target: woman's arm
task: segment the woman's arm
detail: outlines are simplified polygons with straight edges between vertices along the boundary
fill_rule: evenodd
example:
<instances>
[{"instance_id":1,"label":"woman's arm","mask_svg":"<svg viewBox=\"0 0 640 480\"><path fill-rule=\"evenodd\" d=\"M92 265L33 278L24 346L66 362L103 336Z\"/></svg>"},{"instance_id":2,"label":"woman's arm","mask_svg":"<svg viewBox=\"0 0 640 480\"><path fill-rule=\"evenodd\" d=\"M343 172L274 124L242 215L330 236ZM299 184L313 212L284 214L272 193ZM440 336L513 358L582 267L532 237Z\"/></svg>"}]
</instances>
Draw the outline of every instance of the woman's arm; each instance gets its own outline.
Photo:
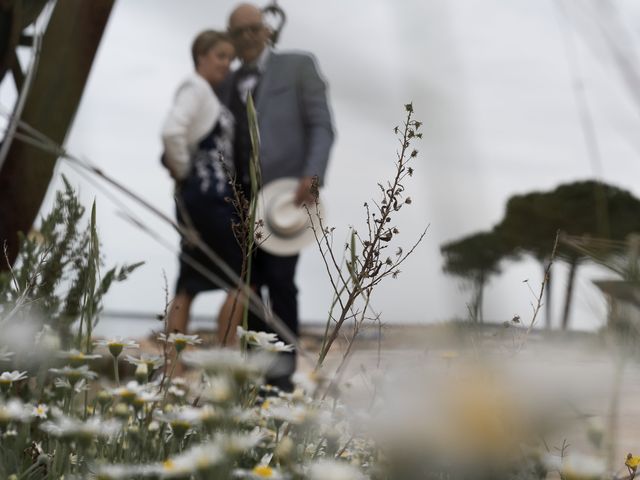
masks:
<instances>
[{"instance_id":1,"label":"woman's arm","mask_svg":"<svg viewBox=\"0 0 640 480\"><path fill-rule=\"evenodd\" d=\"M191 149L213 126L219 114L219 104L209 85L196 79L191 79L184 82L179 88L170 111L164 123L161 133L164 147L164 163L171 173L172 177L177 180L183 180L188 174L191 167L190 159Z\"/></svg>"}]
</instances>

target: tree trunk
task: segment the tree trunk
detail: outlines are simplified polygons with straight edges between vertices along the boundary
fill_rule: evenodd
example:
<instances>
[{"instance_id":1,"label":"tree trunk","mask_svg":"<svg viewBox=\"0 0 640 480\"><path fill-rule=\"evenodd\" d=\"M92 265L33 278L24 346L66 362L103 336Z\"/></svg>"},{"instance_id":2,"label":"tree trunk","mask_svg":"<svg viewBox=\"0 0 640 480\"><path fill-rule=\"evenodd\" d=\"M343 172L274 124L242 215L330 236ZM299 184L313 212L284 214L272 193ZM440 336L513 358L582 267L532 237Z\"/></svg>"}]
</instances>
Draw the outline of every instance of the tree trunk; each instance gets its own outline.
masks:
<instances>
[{"instance_id":1,"label":"tree trunk","mask_svg":"<svg viewBox=\"0 0 640 480\"><path fill-rule=\"evenodd\" d=\"M572 259L570 263L570 267L565 295L565 302L562 320L562 329L567 330L569 323L570 312L571 306L574 287L575 277L579 262L578 259Z\"/></svg>"},{"instance_id":2,"label":"tree trunk","mask_svg":"<svg viewBox=\"0 0 640 480\"><path fill-rule=\"evenodd\" d=\"M551 289L552 283L551 284L552 271L550 267L548 277L546 278L545 293L545 330L551 330L553 325L552 318L552 293ZM543 272L543 282L544 280L544 276L546 272L546 267L545 262L542 262Z\"/></svg>"},{"instance_id":3,"label":"tree trunk","mask_svg":"<svg viewBox=\"0 0 640 480\"><path fill-rule=\"evenodd\" d=\"M479 284L478 299L478 318L480 323L484 323L483 305L484 301L484 291L486 279L485 274L481 273Z\"/></svg>"}]
</instances>

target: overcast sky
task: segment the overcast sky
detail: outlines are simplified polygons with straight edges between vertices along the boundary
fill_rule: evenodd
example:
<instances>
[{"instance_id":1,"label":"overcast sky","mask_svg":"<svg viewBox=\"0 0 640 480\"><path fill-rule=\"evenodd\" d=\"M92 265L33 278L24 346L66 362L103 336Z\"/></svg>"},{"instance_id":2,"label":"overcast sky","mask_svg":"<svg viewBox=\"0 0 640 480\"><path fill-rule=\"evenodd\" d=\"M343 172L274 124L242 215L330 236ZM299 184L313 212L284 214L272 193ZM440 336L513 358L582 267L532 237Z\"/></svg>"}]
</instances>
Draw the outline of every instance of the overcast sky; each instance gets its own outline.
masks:
<instances>
[{"instance_id":1,"label":"overcast sky","mask_svg":"<svg viewBox=\"0 0 640 480\"><path fill-rule=\"evenodd\" d=\"M467 292L460 289L458 280L441 274L440 244L489 227L500 221L506 200L512 195L593 176L579 124L555 0L349 0L281 0L289 18L279 48L313 51L330 86L330 98L338 134L323 195L339 244L346 235L348 225L363 225L363 203L376 194L376 183L391 176L396 147L392 127L403 120L403 104L413 100L417 119L423 120L425 137L415 164L416 175L405 186L414 203L399 216L400 244L408 247L428 223L430 231L397 280L388 280L372 299L385 322L435 322L466 316ZM194 35L203 28L224 28L233 0L119 0L115 5L68 141L68 150L88 158L166 212L172 212L172 183L158 160L161 149L159 131L177 83L192 69L188 47ZM601 41L587 1L569 10L578 30L572 30L602 152L603 179L640 195L640 145L638 113ZM87 203L97 197L99 228L107 263L147 262L127 283L114 287L105 302L108 310L160 311L164 305L163 270L168 276L171 290L178 270L175 255L122 219L118 207L87 182L72 172L68 173ZM518 313L524 320L530 318L532 295L523 279L537 288L541 279L540 267L532 262L505 265L505 274L491 281L485 302L485 319L503 321ZM298 272L302 321L325 320L331 292L319 254L311 247L303 253ZM604 300L590 284L590 278L607 274L586 269L579 279L572 324L580 328L595 328L604 322ZM631 49L637 46L640 11L632 0L617 3L632 37ZM152 228L177 248L178 239L171 229L144 214ZM195 304L198 313L216 312L220 295L206 295ZM559 267L554 289L563 290L565 269Z\"/></svg>"}]
</instances>

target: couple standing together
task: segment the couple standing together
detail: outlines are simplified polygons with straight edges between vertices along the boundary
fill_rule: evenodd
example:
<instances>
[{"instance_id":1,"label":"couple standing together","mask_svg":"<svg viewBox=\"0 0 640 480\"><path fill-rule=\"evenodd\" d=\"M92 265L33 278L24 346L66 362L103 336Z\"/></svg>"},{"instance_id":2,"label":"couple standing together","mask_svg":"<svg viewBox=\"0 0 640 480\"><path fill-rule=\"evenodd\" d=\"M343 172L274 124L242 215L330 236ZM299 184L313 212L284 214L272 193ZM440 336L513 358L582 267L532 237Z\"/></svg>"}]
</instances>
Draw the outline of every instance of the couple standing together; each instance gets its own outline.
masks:
<instances>
[{"instance_id":1,"label":"couple standing together","mask_svg":"<svg viewBox=\"0 0 640 480\"><path fill-rule=\"evenodd\" d=\"M249 162L252 154L246 103L250 94L256 105L260 138L259 156L263 184L287 177L298 179L293 193L295 204L313 203L312 180L316 175L322 185L334 136L325 84L312 57L308 54L278 52L270 45L271 32L264 22L262 11L252 4L240 4L229 16L227 32L204 31L193 40L192 50L195 72L180 85L162 131L164 149L163 162L177 183L178 220L194 226L203 241L239 274L242 262L241 251L232 229L235 208L225 199L234 197L227 173L232 172L240 189L250 196ZM297 337L298 331L297 289L294 279L298 255L274 255L259 248L253 260L252 276L257 293L268 290L268 305ZM221 288L201 273L185 257L190 258L230 284L235 284L198 249L183 242L179 277L169 315L170 331L186 332L192 299L201 291ZM238 291L230 291L218 316L218 337L221 341L228 325L233 336L242 308L237 306ZM279 357L278 366L267 378L268 383L287 391L291 390L290 376L295 370L295 352ZM253 330L273 331L255 315L250 315L249 328ZM242 67L230 73L230 64L237 55Z\"/></svg>"}]
</instances>

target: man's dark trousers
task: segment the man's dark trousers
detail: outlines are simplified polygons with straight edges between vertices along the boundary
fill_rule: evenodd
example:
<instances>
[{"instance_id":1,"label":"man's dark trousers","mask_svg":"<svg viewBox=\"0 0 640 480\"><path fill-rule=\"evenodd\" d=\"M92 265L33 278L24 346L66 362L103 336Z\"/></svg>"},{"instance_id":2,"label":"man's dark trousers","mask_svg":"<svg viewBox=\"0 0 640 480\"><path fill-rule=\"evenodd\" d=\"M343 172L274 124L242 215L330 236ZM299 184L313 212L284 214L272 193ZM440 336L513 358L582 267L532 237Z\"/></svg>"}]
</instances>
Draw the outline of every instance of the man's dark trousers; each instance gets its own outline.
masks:
<instances>
[{"instance_id":1,"label":"man's dark trousers","mask_svg":"<svg viewBox=\"0 0 640 480\"><path fill-rule=\"evenodd\" d=\"M297 295L298 291L294 281L296 266L300 255L282 257L274 255L259 249L254 259L254 266L253 270L256 274L257 284L260 292L265 285L268 290L268 297L273 313L282 320L298 339L298 314ZM267 383L286 391L292 391L293 387L291 376L296 370L296 356L295 351L279 353L274 365L267 374ZM254 314L249 315L249 329L258 331L275 332L272 328Z\"/></svg>"}]
</instances>

